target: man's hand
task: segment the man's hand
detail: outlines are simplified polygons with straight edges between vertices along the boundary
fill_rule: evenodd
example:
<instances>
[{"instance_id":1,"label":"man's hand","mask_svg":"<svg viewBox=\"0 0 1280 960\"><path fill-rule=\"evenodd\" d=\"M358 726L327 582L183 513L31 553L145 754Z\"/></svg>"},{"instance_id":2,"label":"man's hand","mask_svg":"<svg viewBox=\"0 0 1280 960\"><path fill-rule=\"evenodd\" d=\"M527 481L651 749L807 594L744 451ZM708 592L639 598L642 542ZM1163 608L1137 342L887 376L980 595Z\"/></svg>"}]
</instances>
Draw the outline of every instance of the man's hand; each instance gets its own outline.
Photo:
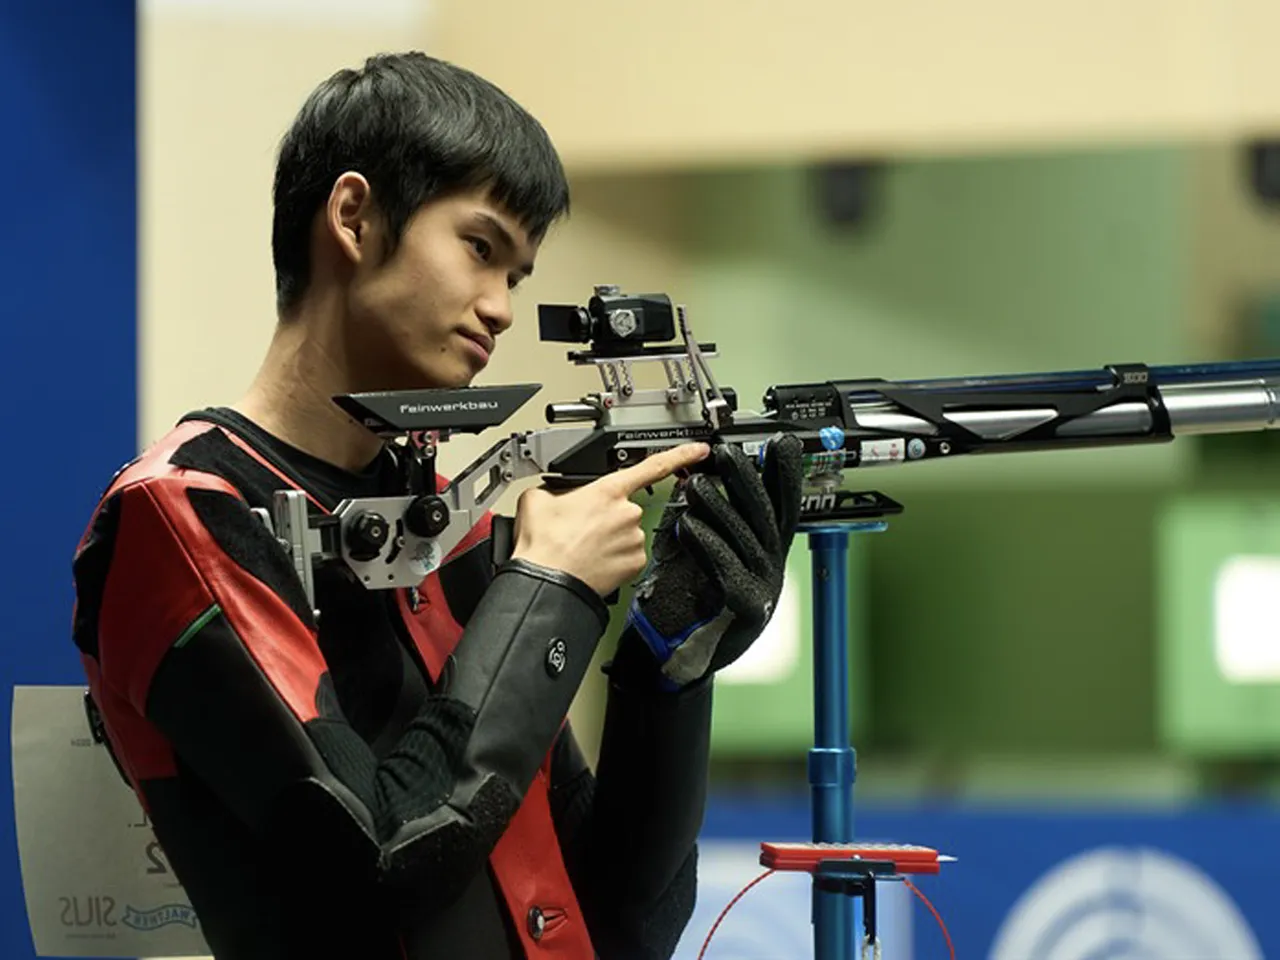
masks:
<instances>
[{"instance_id":1,"label":"man's hand","mask_svg":"<svg viewBox=\"0 0 1280 960\"><path fill-rule=\"evenodd\" d=\"M575 490L554 493L542 487L527 489L518 499L512 556L574 575L604 597L638 575L647 563L645 535L641 527L643 508L629 499L634 494L707 457L710 448L704 443L689 443L650 456L631 467L611 473Z\"/></svg>"},{"instance_id":2,"label":"man's hand","mask_svg":"<svg viewBox=\"0 0 1280 960\"><path fill-rule=\"evenodd\" d=\"M770 440L761 472L738 447L719 445L714 450L716 472L723 485L723 493L710 476L697 474L668 503L655 534L651 561L636 590L629 616L629 627L639 635L660 666L666 689L676 689L722 668L739 658L759 636L773 614L782 590L786 560L798 523L803 472L802 446L797 437L786 435Z\"/></svg>"}]
</instances>

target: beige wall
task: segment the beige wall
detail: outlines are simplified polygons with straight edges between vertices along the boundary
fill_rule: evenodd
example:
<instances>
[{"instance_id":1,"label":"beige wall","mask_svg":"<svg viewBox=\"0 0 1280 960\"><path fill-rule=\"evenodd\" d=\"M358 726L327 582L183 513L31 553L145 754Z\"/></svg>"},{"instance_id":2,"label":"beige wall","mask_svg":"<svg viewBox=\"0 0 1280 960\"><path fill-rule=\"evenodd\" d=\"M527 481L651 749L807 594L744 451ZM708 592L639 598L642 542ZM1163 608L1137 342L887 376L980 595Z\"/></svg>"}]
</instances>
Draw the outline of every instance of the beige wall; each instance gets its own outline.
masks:
<instances>
[{"instance_id":1,"label":"beige wall","mask_svg":"<svg viewBox=\"0 0 1280 960\"><path fill-rule=\"evenodd\" d=\"M430 39L438 51L514 88L556 130L566 156L578 168L633 169L652 164L690 164L793 159L831 154L946 153L1223 136L1280 128L1280 84L1275 83L1273 38L1280 33L1280 6L1271 0L663 0L605 3L594 0L440 0Z\"/></svg>"}]
</instances>

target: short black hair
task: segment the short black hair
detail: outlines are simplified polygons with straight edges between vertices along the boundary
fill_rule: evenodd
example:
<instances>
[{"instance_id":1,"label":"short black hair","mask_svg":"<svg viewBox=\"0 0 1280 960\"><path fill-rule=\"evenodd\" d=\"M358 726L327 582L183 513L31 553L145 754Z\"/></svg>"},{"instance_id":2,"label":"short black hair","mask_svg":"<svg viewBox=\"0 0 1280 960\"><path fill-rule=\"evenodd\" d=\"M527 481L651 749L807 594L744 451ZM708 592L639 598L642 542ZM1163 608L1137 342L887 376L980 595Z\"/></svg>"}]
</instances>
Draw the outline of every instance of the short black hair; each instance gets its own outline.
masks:
<instances>
[{"instance_id":1,"label":"short black hair","mask_svg":"<svg viewBox=\"0 0 1280 960\"><path fill-rule=\"evenodd\" d=\"M482 188L535 239L541 239L554 221L569 210L569 189L560 158L543 126L501 89L472 72L418 51L369 57L361 69L342 69L320 84L307 98L281 142L273 185L272 248L278 307L283 311L298 304L310 280L310 235L314 214L327 199L337 177L351 169L368 179L376 205L386 219L393 249L411 216L426 202L464 190Z\"/></svg>"}]
</instances>

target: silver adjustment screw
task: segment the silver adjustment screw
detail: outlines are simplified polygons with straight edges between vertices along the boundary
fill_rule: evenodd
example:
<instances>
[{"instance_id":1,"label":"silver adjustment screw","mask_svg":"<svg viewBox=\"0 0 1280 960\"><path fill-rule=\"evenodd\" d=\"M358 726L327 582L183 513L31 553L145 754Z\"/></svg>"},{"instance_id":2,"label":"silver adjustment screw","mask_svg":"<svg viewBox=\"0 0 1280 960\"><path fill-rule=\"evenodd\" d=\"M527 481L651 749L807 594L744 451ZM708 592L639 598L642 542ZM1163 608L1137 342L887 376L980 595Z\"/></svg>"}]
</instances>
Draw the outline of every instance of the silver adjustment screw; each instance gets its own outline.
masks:
<instances>
[{"instance_id":1,"label":"silver adjustment screw","mask_svg":"<svg viewBox=\"0 0 1280 960\"><path fill-rule=\"evenodd\" d=\"M620 309L611 312L609 316L610 327L615 334L620 337L627 337L633 334L638 327L638 323L634 311L630 309Z\"/></svg>"}]
</instances>

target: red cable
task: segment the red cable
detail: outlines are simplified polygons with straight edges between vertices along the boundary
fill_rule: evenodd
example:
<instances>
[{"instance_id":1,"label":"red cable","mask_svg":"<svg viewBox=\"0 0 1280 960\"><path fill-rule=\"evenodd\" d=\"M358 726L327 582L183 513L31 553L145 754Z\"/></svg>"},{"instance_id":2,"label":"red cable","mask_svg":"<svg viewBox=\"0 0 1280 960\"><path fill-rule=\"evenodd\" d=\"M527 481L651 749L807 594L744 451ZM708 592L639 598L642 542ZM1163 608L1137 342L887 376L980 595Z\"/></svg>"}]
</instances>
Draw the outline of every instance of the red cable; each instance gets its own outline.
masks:
<instances>
[{"instance_id":1,"label":"red cable","mask_svg":"<svg viewBox=\"0 0 1280 960\"><path fill-rule=\"evenodd\" d=\"M744 887L724 908L710 930L704 942L698 955L698 960L702 960L712 938L718 927L733 906L754 886L775 872L775 869L769 869L757 877Z\"/></svg>"},{"instance_id":2,"label":"red cable","mask_svg":"<svg viewBox=\"0 0 1280 960\"><path fill-rule=\"evenodd\" d=\"M941 929L948 948L951 960L955 960L955 950L945 924L940 914L928 899L905 875L902 880L906 885L925 905L933 915Z\"/></svg>"},{"instance_id":3,"label":"red cable","mask_svg":"<svg viewBox=\"0 0 1280 960\"><path fill-rule=\"evenodd\" d=\"M699 952L697 960L702 960L716 931L731 909L749 890L776 871L770 868L754 879L738 892L720 913L705 939ZM924 893L915 886L906 876L901 877L905 884L924 904L932 914L940 927L949 951L950 960L955 960L956 956L954 947L947 928L940 914Z\"/></svg>"}]
</instances>

